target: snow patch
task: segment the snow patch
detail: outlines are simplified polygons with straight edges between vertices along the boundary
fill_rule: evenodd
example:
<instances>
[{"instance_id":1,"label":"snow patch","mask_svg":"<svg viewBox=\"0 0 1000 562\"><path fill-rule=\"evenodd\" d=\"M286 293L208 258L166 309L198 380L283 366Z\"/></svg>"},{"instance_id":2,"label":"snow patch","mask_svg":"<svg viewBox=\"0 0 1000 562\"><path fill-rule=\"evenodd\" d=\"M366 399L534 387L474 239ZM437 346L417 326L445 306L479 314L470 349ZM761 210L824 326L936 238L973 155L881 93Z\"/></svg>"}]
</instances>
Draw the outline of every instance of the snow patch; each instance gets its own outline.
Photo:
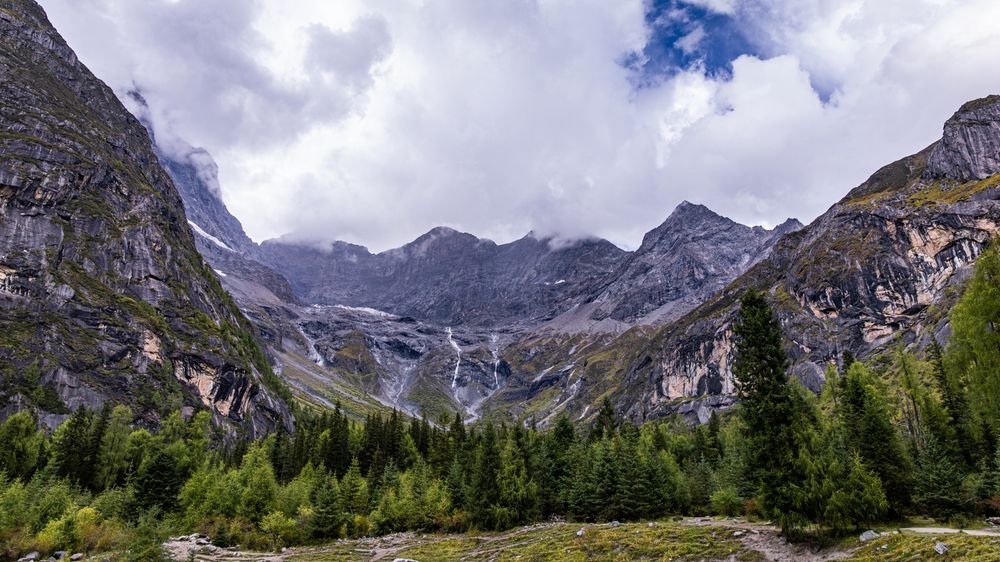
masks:
<instances>
[{"instance_id":1,"label":"snow patch","mask_svg":"<svg viewBox=\"0 0 1000 562\"><path fill-rule=\"evenodd\" d=\"M355 307L344 305L334 305L334 307L343 310L362 313L383 318L393 318L395 315L383 311L368 307Z\"/></svg>"},{"instance_id":2,"label":"snow patch","mask_svg":"<svg viewBox=\"0 0 1000 562\"><path fill-rule=\"evenodd\" d=\"M226 273L218 269L213 269L214 272L221 277L226 277L227 275Z\"/></svg>"},{"instance_id":3,"label":"snow patch","mask_svg":"<svg viewBox=\"0 0 1000 562\"><path fill-rule=\"evenodd\" d=\"M197 234L212 242L218 246L228 251L233 252L234 250L228 246L223 242L219 239L213 236L207 232L198 225L192 221L188 220L189 225L194 229Z\"/></svg>"}]
</instances>

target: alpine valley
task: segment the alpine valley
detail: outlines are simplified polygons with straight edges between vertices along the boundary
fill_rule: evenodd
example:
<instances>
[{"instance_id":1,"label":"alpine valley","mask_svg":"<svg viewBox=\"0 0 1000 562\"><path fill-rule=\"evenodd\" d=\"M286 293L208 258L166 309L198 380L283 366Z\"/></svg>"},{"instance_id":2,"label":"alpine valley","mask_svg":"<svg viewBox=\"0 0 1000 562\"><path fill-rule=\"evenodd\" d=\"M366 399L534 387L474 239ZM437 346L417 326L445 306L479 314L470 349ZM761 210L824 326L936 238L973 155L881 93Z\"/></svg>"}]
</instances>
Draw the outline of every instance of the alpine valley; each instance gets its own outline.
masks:
<instances>
[{"instance_id":1,"label":"alpine valley","mask_svg":"<svg viewBox=\"0 0 1000 562\"><path fill-rule=\"evenodd\" d=\"M591 419L604 399L636 422L679 413L695 423L733 402L731 330L738 295L751 286L766 290L780 314L795 375L808 389L820 390L825 366L848 351L863 359L899 345L920 346L948 336L948 312L972 263L1000 227L1000 96L967 102L945 125L941 141L883 168L806 227L793 218L770 230L741 225L697 204L682 202L629 253L602 239L561 240L529 234L505 245L440 226L402 247L376 254L345 241L324 245L277 239L255 244L225 207L211 155L173 139L170 152L157 147L143 96L133 91L121 101L83 67L36 7L3 10L3 54L0 284L7 411L31 406L51 428L78 406L98 407L106 401L131 403L155 424L156 408L143 408L143 398L157 392L177 404L210 404L221 421L257 434L291 422L284 401L267 382L271 375L290 386L295 399L326 408L338 403L353 416L391 408L436 420L461 412L468 422L485 417L545 426L563 412L580 423Z\"/></svg>"},{"instance_id":2,"label":"alpine valley","mask_svg":"<svg viewBox=\"0 0 1000 562\"><path fill-rule=\"evenodd\" d=\"M0 558L22 562L100 560L397 560L832 560L1000 559L999 532L977 527L1000 524L1000 281L1000 94L967 101L944 123L940 140L878 170L808 225L790 217L773 228L739 224L698 203L681 202L629 252L604 239L528 234L502 244L441 225L400 247L377 253L345 241L319 243L294 233L257 243L227 208L214 157L157 121L154 89L113 90L87 69L34 0L0 0ZM374 18L343 36L313 27L342 67L359 67L349 36L382 44L388 33ZM233 25L233 21L197 21L200 34ZM159 2L164 13L200 2ZM690 9L732 3L678 2ZM644 14L646 27L667 21Z\"/></svg>"}]
</instances>

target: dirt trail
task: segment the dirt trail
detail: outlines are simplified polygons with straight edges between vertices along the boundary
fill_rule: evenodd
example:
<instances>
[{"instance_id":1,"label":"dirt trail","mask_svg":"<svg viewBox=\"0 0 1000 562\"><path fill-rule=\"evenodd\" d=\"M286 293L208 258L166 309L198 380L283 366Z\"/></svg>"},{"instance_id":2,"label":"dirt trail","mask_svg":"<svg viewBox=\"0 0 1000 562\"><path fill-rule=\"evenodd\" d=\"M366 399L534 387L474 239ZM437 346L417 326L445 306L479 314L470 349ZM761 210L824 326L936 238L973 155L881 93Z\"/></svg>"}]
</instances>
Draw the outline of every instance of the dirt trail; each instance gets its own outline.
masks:
<instances>
[{"instance_id":1,"label":"dirt trail","mask_svg":"<svg viewBox=\"0 0 1000 562\"><path fill-rule=\"evenodd\" d=\"M1000 537L1000 531L996 530L976 529L960 529L937 527L908 527L898 529L902 532L908 532L922 534L965 534L973 536L977 536Z\"/></svg>"},{"instance_id":2,"label":"dirt trail","mask_svg":"<svg viewBox=\"0 0 1000 562\"><path fill-rule=\"evenodd\" d=\"M685 525L710 527L718 529L739 541L746 548L762 554L766 560L773 562L816 562L847 559L855 549L846 549L834 547L821 548L817 546L804 543L789 543L780 533L780 529L772 525L749 522L741 519L721 520L706 517L685 519L680 522Z\"/></svg>"}]
</instances>

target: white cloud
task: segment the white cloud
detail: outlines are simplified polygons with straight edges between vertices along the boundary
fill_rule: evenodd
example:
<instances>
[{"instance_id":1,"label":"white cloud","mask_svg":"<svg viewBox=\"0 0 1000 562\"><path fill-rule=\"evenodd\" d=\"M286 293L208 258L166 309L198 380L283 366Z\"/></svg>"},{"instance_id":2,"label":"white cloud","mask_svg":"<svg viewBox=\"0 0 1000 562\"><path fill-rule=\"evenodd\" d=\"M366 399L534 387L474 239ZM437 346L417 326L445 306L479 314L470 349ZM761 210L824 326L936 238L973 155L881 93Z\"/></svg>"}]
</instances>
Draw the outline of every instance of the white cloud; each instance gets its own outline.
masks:
<instances>
[{"instance_id":1,"label":"white cloud","mask_svg":"<svg viewBox=\"0 0 1000 562\"><path fill-rule=\"evenodd\" d=\"M688 0L688 3L706 8L711 11L723 14L730 14L734 13L738 4L738 0Z\"/></svg>"},{"instance_id":2,"label":"white cloud","mask_svg":"<svg viewBox=\"0 0 1000 562\"><path fill-rule=\"evenodd\" d=\"M711 78L695 67L636 92L619 62L624 54L641 50L649 37L642 0L482 0L377 0L318 4L300 0L149 0L42 0L57 27L95 73L119 89L137 82L157 112L158 124L209 150L219 163L224 199L256 240L287 233L302 239L345 239L381 249L400 244L441 223L504 242L531 230L568 236L595 234L632 247L682 199L696 201L743 222L774 224L791 215L809 221L881 165L922 148L939 136L941 123L965 100L1000 91L1000 76L992 70L1000 50L1000 6L993 0L788 0L781 2L706 0L701 5L737 18L767 58L743 57L735 61L731 78ZM710 34L686 39L692 44L714 40Z\"/></svg>"}]
</instances>

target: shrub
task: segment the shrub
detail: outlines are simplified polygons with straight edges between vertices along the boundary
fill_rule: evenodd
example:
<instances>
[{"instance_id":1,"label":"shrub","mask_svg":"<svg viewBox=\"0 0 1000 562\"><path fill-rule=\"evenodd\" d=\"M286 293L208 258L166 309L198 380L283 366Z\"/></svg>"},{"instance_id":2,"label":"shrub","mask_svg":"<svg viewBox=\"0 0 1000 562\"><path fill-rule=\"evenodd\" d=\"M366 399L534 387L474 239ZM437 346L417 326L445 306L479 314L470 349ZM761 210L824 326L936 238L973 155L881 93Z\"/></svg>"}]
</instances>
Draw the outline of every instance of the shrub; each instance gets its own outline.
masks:
<instances>
[{"instance_id":1,"label":"shrub","mask_svg":"<svg viewBox=\"0 0 1000 562\"><path fill-rule=\"evenodd\" d=\"M735 488L727 486L717 490L711 495L710 500L712 509L715 514L729 516L734 516L740 513L743 507L743 500L739 495Z\"/></svg>"},{"instance_id":2,"label":"shrub","mask_svg":"<svg viewBox=\"0 0 1000 562\"><path fill-rule=\"evenodd\" d=\"M274 511L265 516L260 523L261 530L270 537L271 544L271 548L276 550L287 544L299 542L304 539L304 534L300 530L295 519L287 516L282 511Z\"/></svg>"}]
</instances>

